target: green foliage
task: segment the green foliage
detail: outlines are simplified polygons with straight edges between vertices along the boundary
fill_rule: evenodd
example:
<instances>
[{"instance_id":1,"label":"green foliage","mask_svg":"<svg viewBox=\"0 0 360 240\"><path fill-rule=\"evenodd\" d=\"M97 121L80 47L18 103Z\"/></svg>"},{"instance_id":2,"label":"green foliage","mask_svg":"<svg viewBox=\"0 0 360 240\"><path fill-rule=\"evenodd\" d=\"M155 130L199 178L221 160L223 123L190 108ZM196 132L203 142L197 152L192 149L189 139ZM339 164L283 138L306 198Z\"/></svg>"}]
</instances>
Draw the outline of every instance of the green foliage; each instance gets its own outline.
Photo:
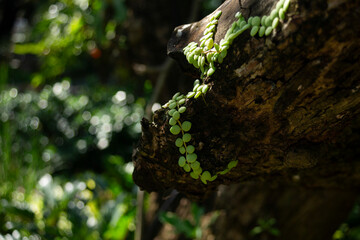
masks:
<instances>
[{"instance_id":1,"label":"green foliage","mask_svg":"<svg viewBox=\"0 0 360 240\"><path fill-rule=\"evenodd\" d=\"M0 239L133 239L135 227L134 221L135 215L136 189L131 176L133 168L131 161L132 148L141 130L140 121L144 113L145 100L130 93L134 86L133 76L129 74L130 70L118 63L119 52L126 48L126 37L122 33L122 24L125 19L127 9L123 0L109 2L97 0L50 0L38 2L29 19L19 16L11 39L13 44L8 55L9 61L0 61ZM121 84L111 85L109 76L116 79L121 79ZM99 60L109 62L98 67Z\"/></svg>"},{"instance_id":2,"label":"green foliage","mask_svg":"<svg viewBox=\"0 0 360 240\"><path fill-rule=\"evenodd\" d=\"M279 236L280 234L280 230L275 227L276 223L276 219L272 218L268 219L264 219L262 218L257 221L258 225L251 230L250 233L251 236L257 236L255 235L266 234L264 233L274 236Z\"/></svg>"},{"instance_id":3,"label":"green foliage","mask_svg":"<svg viewBox=\"0 0 360 240\"><path fill-rule=\"evenodd\" d=\"M109 2L97 0L81 0L75 1L63 0L59 0L50 5L50 1L37 9L34 19L34 26L26 32L22 33L24 37L18 37L14 39L15 43L13 49L13 53L19 55L35 55L39 57L40 67L39 71L33 74L32 85L35 87L44 84L45 79L48 81L70 71L81 71L88 63L91 58L94 60L98 59L106 52L112 51L111 47L115 44L118 50L124 48L126 39L125 35L117 35L121 28L121 23L125 20L126 14L126 8L124 0L114 1ZM108 8L114 9L114 16L104 14Z\"/></svg>"},{"instance_id":4,"label":"green foliage","mask_svg":"<svg viewBox=\"0 0 360 240\"><path fill-rule=\"evenodd\" d=\"M190 145L192 138L191 134L186 132L190 131L192 124L190 121L185 121L181 122L180 119L182 113L185 113L186 107L182 106L192 97L196 98L197 94L199 96L205 94L208 88L208 86L204 84L200 85L200 81L196 80L194 83L193 93L190 97L189 93L185 96L179 94L181 93L176 93L170 101L163 105L163 108L169 108L168 115L170 116L169 123L171 126L169 130L173 135L177 135L181 134L181 137L177 138L175 142L176 147L178 147L179 151L182 156L178 159L178 164L185 172L189 172L190 176L195 179L200 179L205 184L207 184L207 181L213 181L217 178L216 174L212 176L208 171L204 172L200 166L200 162L196 161L198 156L194 153L195 149L194 145ZM204 87L207 89L204 92Z\"/></svg>"},{"instance_id":5,"label":"green foliage","mask_svg":"<svg viewBox=\"0 0 360 240\"><path fill-rule=\"evenodd\" d=\"M61 237L68 239L118 239L132 236L134 229L136 191L132 181L132 163L125 162L121 155L130 156L132 145L140 131L140 120L143 113L143 105L137 103L132 95L123 91L104 91L93 92L85 88L75 92L68 78L60 82L46 86L39 92L20 92L15 88L4 90L0 93L0 147L0 156L2 163L0 170L0 199L1 203L0 214L0 237L9 234L25 236L38 236L44 239L54 239ZM82 158L90 164L80 173L70 178L55 173L59 171L72 171L70 167L76 165ZM100 175L90 172L93 160L100 162L93 167L102 166L104 173ZM120 134L127 139L128 145L121 143L120 152L116 138ZM110 155L117 151L118 155Z\"/></svg>"},{"instance_id":6,"label":"green foliage","mask_svg":"<svg viewBox=\"0 0 360 240\"><path fill-rule=\"evenodd\" d=\"M360 202L358 201L357 201L348 218L344 223L340 225L339 229L334 232L333 236L333 240L356 240L360 239Z\"/></svg>"},{"instance_id":7,"label":"green foliage","mask_svg":"<svg viewBox=\"0 0 360 240\"><path fill-rule=\"evenodd\" d=\"M177 233L182 234L184 234L187 238L194 239L201 239L202 234L202 230L200 224L201 217L204 215L204 208L198 206L197 204L193 203L192 206L191 210L192 218L191 220L186 219L182 219L174 213L170 212L161 212L159 218L161 222L170 224L174 226ZM214 222L217 216L215 213L215 217L211 223Z\"/></svg>"},{"instance_id":8,"label":"green foliage","mask_svg":"<svg viewBox=\"0 0 360 240\"><path fill-rule=\"evenodd\" d=\"M226 56L228 50L234 39L247 30L251 28L250 34L253 38L259 31L259 37L265 36L269 36L274 29L278 26L279 18L283 20L290 3L290 0L279 0L275 9L274 8L269 16L263 16L261 20L259 16L249 17L247 22L240 12L235 13L236 22L235 20L224 37L218 44L214 42L215 29L218 22L218 19L221 15L221 10L214 13L206 27L204 34L199 43L193 42L189 43L184 49L184 53L188 62L201 71L201 78L203 79L212 75L216 70L216 65L217 63L221 64Z\"/></svg>"}]
</instances>

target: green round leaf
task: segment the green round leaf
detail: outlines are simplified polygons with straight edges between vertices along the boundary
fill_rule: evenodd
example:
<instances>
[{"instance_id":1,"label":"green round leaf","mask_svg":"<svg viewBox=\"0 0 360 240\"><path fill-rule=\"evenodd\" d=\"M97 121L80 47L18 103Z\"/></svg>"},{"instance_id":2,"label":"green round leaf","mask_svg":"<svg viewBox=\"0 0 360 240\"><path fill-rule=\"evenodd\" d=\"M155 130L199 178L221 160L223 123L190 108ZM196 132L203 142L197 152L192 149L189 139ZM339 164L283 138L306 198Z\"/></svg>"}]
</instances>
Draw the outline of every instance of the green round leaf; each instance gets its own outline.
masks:
<instances>
[{"instance_id":1,"label":"green round leaf","mask_svg":"<svg viewBox=\"0 0 360 240\"><path fill-rule=\"evenodd\" d=\"M186 148L186 152L189 154L193 153L195 151L195 147L192 145L188 145Z\"/></svg>"},{"instance_id":2,"label":"green round leaf","mask_svg":"<svg viewBox=\"0 0 360 240\"><path fill-rule=\"evenodd\" d=\"M217 52L221 51L220 50L220 46L216 43L214 43L214 47Z\"/></svg>"},{"instance_id":3,"label":"green round leaf","mask_svg":"<svg viewBox=\"0 0 360 240\"><path fill-rule=\"evenodd\" d=\"M211 62L212 56L213 58L214 53L210 52L208 53L207 53L206 57L208 62Z\"/></svg>"},{"instance_id":4,"label":"green round leaf","mask_svg":"<svg viewBox=\"0 0 360 240\"><path fill-rule=\"evenodd\" d=\"M264 36L266 28L264 27L266 26L261 26L259 30L259 37L260 37Z\"/></svg>"},{"instance_id":5,"label":"green round leaf","mask_svg":"<svg viewBox=\"0 0 360 240\"><path fill-rule=\"evenodd\" d=\"M184 134L182 138L184 142L189 142L191 139L191 135L189 133L185 133L187 134Z\"/></svg>"},{"instance_id":6,"label":"green round leaf","mask_svg":"<svg viewBox=\"0 0 360 240\"><path fill-rule=\"evenodd\" d=\"M264 26L265 26L265 21L267 16L264 15L261 19L261 25Z\"/></svg>"},{"instance_id":7,"label":"green round leaf","mask_svg":"<svg viewBox=\"0 0 360 240\"><path fill-rule=\"evenodd\" d=\"M204 180L201 176L200 179L204 184L207 184L207 182L208 181Z\"/></svg>"},{"instance_id":8,"label":"green round leaf","mask_svg":"<svg viewBox=\"0 0 360 240\"><path fill-rule=\"evenodd\" d=\"M224 58L223 57L219 55L218 59L216 60L221 64L222 63Z\"/></svg>"},{"instance_id":9,"label":"green round leaf","mask_svg":"<svg viewBox=\"0 0 360 240\"><path fill-rule=\"evenodd\" d=\"M199 92L201 92L204 85L200 85L197 89L196 91Z\"/></svg>"},{"instance_id":10,"label":"green round leaf","mask_svg":"<svg viewBox=\"0 0 360 240\"><path fill-rule=\"evenodd\" d=\"M170 128L170 132L175 135L179 134L181 130L181 128L177 125L175 125Z\"/></svg>"},{"instance_id":11,"label":"green round leaf","mask_svg":"<svg viewBox=\"0 0 360 240\"><path fill-rule=\"evenodd\" d=\"M217 175L213 175L209 180L210 181L214 181L217 177Z\"/></svg>"},{"instance_id":12,"label":"green round leaf","mask_svg":"<svg viewBox=\"0 0 360 240\"><path fill-rule=\"evenodd\" d=\"M255 36L259 29L259 26L253 26L250 33L251 36Z\"/></svg>"},{"instance_id":13,"label":"green round leaf","mask_svg":"<svg viewBox=\"0 0 360 240\"><path fill-rule=\"evenodd\" d=\"M197 92L194 98L197 99L202 93L203 92Z\"/></svg>"},{"instance_id":14,"label":"green round leaf","mask_svg":"<svg viewBox=\"0 0 360 240\"><path fill-rule=\"evenodd\" d=\"M173 126L174 125L177 123L175 119L173 117L169 119L169 124Z\"/></svg>"},{"instance_id":15,"label":"green round leaf","mask_svg":"<svg viewBox=\"0 0 360 240\"><path fill-rule=\"evenodd\" d=\"M176 110L177 109L173 109L169 110L168 114L171 116L173 115L173 114Z\"/></svg>"},{"instance_id":16,"label":"green round leaf","mask_svg":"<svg viewBox=\"0 0 360 240\"><path fill-rule=\"evenodd\" d=\"M178 92L174 94L172 98L174 101L180 94L180 92Z\"/></svg>"},{"instance_id":17,"label":"green round leaf","mask_svg":"<svg viewBox=\"0 0 360 240\"><path fill-rule=\"evenodd\" d=\"M254 26L259 26L261 22L261 20L259 16L255 16L252 20L251 24Z\"/></svg>"},{"instance_id":18,"label":"green round leaf","mask_svg":"<svg viewBox=\"0 0 360 240\"><path fill-rule=\"evenodd\" d=\"M181 156L178 161L178 165L181 167L184 167L186 163L186 161L185 157Z\"/></svg>"},{"instance_id":19,"label":"green round leaf","mask_svg":"<svg viewBox=\"0 0 360 240\"><path fill-rule=\"evenodd\" d=\"M279 16L281 20L284 20L285 18L285 14L284 9L281 8L279 11Z\"/></svg>"},{"instance_id":20,"label":"green round leaf","mask_svg":"<svg viewBox=\"0 0 360 240\"><path fill-rule=\"evenodd\" d=\"M191 97L195 96L196 92L189 92L186 97L189 98L193 98Z\"/></svg>"},{"instance_id":21,"label":"green round leaf","mask_svg":"<svg viewBox=\"0 0 360 240\"><path fill-rule=\"evenodd\" d=\"M222 12L220 9L219 11L217 11L213 17L215 19L217 19L221 16ZM213 19L212 18L212 20L213 20Z\"/></svg>"},{"instance_id":22,"label":"green round leaf","mask_svg":"<svg viewBox=\"0 0 360 240\"><path fill-rule=\"evenodd\" d=\"M212 38L211 38L207 40L206 45L207 48L210 49L212 48L214 43Z\"/></svg>"},{"instance_id":23,"label":"green round leaf","mask_svg":"<svg viewBox=\"0 0 360 240\"><path fill-rule=\"evenodd\" d=\"M197 47L194 51L197 56L199 56L199 55L202 51L203 50L199 47Z\"/></svg>"},{"instance_id":24,"label":"green round leaf","mask_svg":"<svg viewBox=\"0 0 360 240\"><path fill-rule=\"evenodd\" d=\"M191 168L189 164L185 164L183 168L186 172L190 172L191 170Z\"/></svg>"},{"instance_id":25,"label":"green round leaf","mask_svg":"<svg viewBox=\"0 0 360 240\"><path fill-rule=\"evenodd\" d=\"M219 54L220 53L215 53L212 58L212 59L213 60L208 63L213 66L214 63L212 62L217 61ZM225 48L229 45L224 45L224 49Z\"/></svg>"},{"instance_id":26,"label":"green round leaf","mask_svg":"<svg viewBox=\"0 0 360 240\"><path fill-rule=\"evenodd\" d=\"M209 87L210 86L206 85L202 88L202 93L205 94L206 94L207 90L208 92Z\"/></svg>"},{"instance_id":27,"label":"green round leaf","mask_svg":"<svg viewBox=\"0 0 360 240\"><path fill-rule=\"evenodd\" d=\"M192 125L191 122L187 121L185 121L182 123L182 127L183 131L187 132L188 131L190 130Z\"/></svg>"},{"instance_id":28,"label":"green round leaf","mask_svg":"<svg viewBox=\"0 0 360 240\"><path fill-rule=\"evenodd\" d=\"M192 163L196 161L197 159L197 155L194 153L190 154L187 154L186 158L188 162Z\"/></svg>"},{"instance_id":29,"label":"green round leaf","mask_svg":"<svg viewBox=\"0 0 360 240\"><path fill-rule=\"evenodd\" d=\"M211 175L208 171L204 171L201 175L201 178L200 176L201 181L205 184L207 184L207 180L210 180L211 179Z\"/></svg>"},{"instance_id":30,"label":"green round leaf","mask_svg":"<svg viewBox=\"0 0 360 240\"><path fill-rule=\"evenodd\" d=\"M191 172L190 175L192 178L197 179L199 178L199 174L195 172Z\"/></svg>"},{"instance_id":31,"label":"green round leaf","mask_svg":"<svg viewBox=\"0 0 360 240\"><path fill-rule=\"evenodd\" d=\"M180 99L184 99L184 95L181 95L177 97L176 100L177 101L182 100Z\"/></svg>"},{"instance_id":32,"label":"green round leaf","mask_svg":"<svg viewBox=\"0 0 360 240\"><path fill-rule=\"evenodd\" d=\"M178 113L184 113L186 111L186 107L182 106L183 107L180 107L178 111L180 112Z\"/></svg>"},{"instance_id":33,"label":"green round leaf","mask_svg":"<svg viewBox=\"0 0 360 240\"><path fill-rule=\"evenodd\" d=\"M277 28L275 27L277 27L279 22L279 18L277 17L275 17L272 23L272 28L275 29Z\"/></svg>"},{"instance_id":34,"label":"green round leaf","mask_svg":"<svg viewBox=\"0 0 360 240\"><path fill-rule=\"evenodd\" d=\"M277 10L275 9L273 10L272 11L270 15L271 20L273 20L278 14Z\"/></svg>"},{"instance_id":35,"label":"green round leaf","mask_svg":"<svg viewBox=\"0 0 360 240\"><path fill-rule=\"evenodd\" d=\"M199 175L202 173L202 169L200 166L198 169L192 170Z\"/></svg>"},{"instance_id":36,"label":"green round leaf","mask_svg":"<svg viewBox=\"0 0 360 240\"><path fill-rule=\"evenodd\" d=\"M267 16L265 20L265 26L268 27L272 25L272 20L270 16Z\"/></svg>"},{"instance_id":37,"label":"green round leaf","mask_svg":"<svg viewBox=\"0 0 360 240\"><path fill-rule=\"evenodd\" d=\"M228 168L231 169L235 167L237 165L238 161L236 160L237 161L232 161L228 163Z\"/></svg>"},{"instance_id":38,"label":"green round leaf","mask_svg":"<svg viewBox=\"0 0 360 240\"><path fill-rule=\"evenodd\" d=\"M283 7L285 13L287 11L290 4L290 0L285 0Z\"/></svg>"},{"instance_id":39,"label":"green round leaf","mask_svg":"<svg viewBox=\"0 0 360 240\"><path fill-rule=\"evenodd\" d=\"M181 147L183 144L183 140L181 138L177 138L175 142L175 144L177 147Z\"/></svg>"},{"instance_id":40,"label":"green round leaf","mask_svg":"<svg viewBox=\"0 0 360 240\"><path fill-rule=\"evenodd\" d=\"M175 102L174 102L170 104L169 107L171 109L173 109L177 106Z\"/></svg>"},{"instance_id":41,"label":"green round leaf","mask_svg":"<svg viewBox=\"0 0 360 240\"><path fill-rule=\"evenodd\" d=\"M181 105L183 105L185 103L185 99L180 99L182 100L179 100L178 104Z\"/></svg>"},{"instance_id":42,"label":"green round leaf","mask_svg":"<svg viewBox=\"0 0 360 240\"><path fill-rule=\"evenodd\" d=\"M240 28L246 27L244 26L248 23L245 21L241 21L239 28L242 29Z\"/></svg>"},{"instance_id":43,"label":"green round leaf","mask_svg":"<svg viewBox=\"0 0 360 240\"><path fill-rule=\"evenodd\" d=\"M193 90L195 93L200 85L199 83L197 84L193 87Z\"/></svg>"},{"instance_id":44,"label":"green round leaf","mask_svg":"<svg viewBox=\"0 0 360 240\"><path fill-rule=\"evenodd\" d=\"M185 154L186 150L185 147L181 147L180 146L179 151L181 154Z\"/></svg>"},{"instance_id":45,"label":"green round leaf","mask_svg":"<svg viewBox=\"0 0 360 240\"><path fill-rule=\"evenodd\" d=\"M210 180L211 179L211 175L210 172L206 171L205 170L202 174L202 178L206 180Z\"/></svg>"},{"instance_id":46,"label":"green round leaf","mask_svg":"<svg viewBox=\"0 0 360 240\"><path fill-rule=\"evenodd\" d=\"M178 120L180 117L180 113L177 111L176 110L173 114L172 118L176 120Z\"/></svg>"},{"instance_id":47,"label":"green round leaf","mask_svg":"<svg viewBox=\"0 0 360 240\"><path fill-rule=\"evenodd\" d=\"M267 27L265 31L265 35L267 36L270 35L273 29L271 26L269 27Z\"/></svg>"},{"instance_id":48,"label":"green round leaf","mask_svg":"<svg viewBox=\"0 0 360 240\"><path fill-rule=\"evenodd\" d=\"M191 168L194 170L198 170L196 169L200 168L200 163L198 161L194 161L196 162L191 163Z\"/></svg>"}]
</instances>

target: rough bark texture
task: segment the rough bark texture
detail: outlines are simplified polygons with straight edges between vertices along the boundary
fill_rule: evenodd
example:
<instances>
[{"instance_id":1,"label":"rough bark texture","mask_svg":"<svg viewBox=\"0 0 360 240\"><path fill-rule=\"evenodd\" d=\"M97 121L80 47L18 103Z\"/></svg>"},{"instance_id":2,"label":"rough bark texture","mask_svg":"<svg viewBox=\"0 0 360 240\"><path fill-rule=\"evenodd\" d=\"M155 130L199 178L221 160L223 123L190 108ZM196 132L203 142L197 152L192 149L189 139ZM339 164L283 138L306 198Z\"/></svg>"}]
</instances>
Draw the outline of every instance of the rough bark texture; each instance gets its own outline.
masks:
<instances>
[{"instance_id":1,"label":"rough bark texture","mask_svg":"<svg viewBox=\"0 0 360 240\"><path fill-rule=\"evenodd\" d=\"M243 34L235 40L226 58L209 81L211 88L204 99L187 101L186 105L188 109L182 118L191 120L193 124L192 133L196 150L203 168L215 172L223 169L230 160L235 159L239 160L238 167L207 186L200 181L195 181L176 164L179 154L174 142L176 137L170 134L166 109L156 112L153 123L143 119L143 135L134 155L135 168L134 181L145 190L152 191L174 188L192 197L201 198L221 184L226 184L251 180L262 181L270 181L314 187L356 188L360 182L359 148L360 76L358 69L360 65L360 31L360 23L357 18L359 11L358 1L327 1L321 0L296 1L292 0L286 20L273 35L265 38L250 37L248 33ZM223 12L218 25L215 41L219 41L233 21L235 12L240 10L246 16L267 14L277 1L238 1L232 0L224 3L220 8ZM209 16L198 22L176 28L169 42L168 51L188 72L196 73L186 62L182 49L189 41L196 41L201 37Z\"/></svg>"},{"instance_id":2,"label":"rough bark texture","mask_svg":"<svg viewBox=\"0 0 360 240\"><path fill-rule=\"evenodd\" d=\"M335 231L347 216L352 207L357 194L356 192L314 188L308 189L300 187L273 187L266 184L240 184L229 187L222 186L219 190L216 202L213 208L220 210L220 215L216 222L211 228L212 233L204 237L204 239L211 235L218 239L262 239L301 240L305 239L310 240L317 240L322 239L330 240ZM261 234L253 235L250 231L259 225L258 220L268 221L273 218L275 221L271 228L279 230L279 235L273 235L270 231L265 229Z\"/></svg>"},{"instance_id":3,"label":"rough bark texture","mask_svg":"<svg viewBox=\"0 0 360 240\"><path fill-rule=\"evenodd\" d=\"M193 126L191 131L198 156L203 168L213 173L223 170L228 162L235 159L239 161L238 166L229 173L206 185L193 179L177 165L179 154L174 142L176 138L169 131L167 109L157 111L152 122L144 119L142 123L143 133L133 157L135 165L134 180L142 188L150 192L176 189L192 199L206 199L220 184L243 183L223 188L227 191L219 191L213 209L223 209L212 234L218 239L251 239L248 231L256 225L256 219L274 217L281 232L280 239L328 239L347 214L353 203L360 183L360 73L358 69L360 65L360 23L358 19L360 11L359 1L333 0L292 0L285 20L271 36L265 38L251 37L248 32L239 36L228 51L228 55L208 82L211 87L204 99L193 100L186 102L187 112L181 118L192 120ZM214 41L219 42L233 21L236 12L241 11L245 17L268 14L277 1L228 0L220 8L223 12L218 25ZM168 44L168 54L176 60L186 73L198 77L198 72L186 62L182 49L190 42L199 40L211 15L198 22L176 28ZM264 234L253 239L272 239L271 234Z\"/></svg>"}]
</instances>

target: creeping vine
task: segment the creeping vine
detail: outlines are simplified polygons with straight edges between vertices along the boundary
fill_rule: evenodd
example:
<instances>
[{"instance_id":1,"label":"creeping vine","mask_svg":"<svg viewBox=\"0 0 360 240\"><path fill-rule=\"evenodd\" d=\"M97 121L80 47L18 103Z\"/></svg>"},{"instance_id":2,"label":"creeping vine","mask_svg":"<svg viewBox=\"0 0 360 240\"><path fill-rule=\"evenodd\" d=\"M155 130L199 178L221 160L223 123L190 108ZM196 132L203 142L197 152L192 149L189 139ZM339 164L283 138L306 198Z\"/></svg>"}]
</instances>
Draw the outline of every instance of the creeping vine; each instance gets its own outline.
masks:
<instances>
[{"instance_id":1,"label":"creeping vine","mask_svg":"<svg viewBox=\"0 0 360 240\"><path fill-rule=\"evenodd\" d=\"M275 8L271 11L270 15L261 17L257 16L249 17L247 22L240 12L237 12L235 16L236 20L231 26L224 37L219 43L215 43L213 38L217 24L222 12L218 11L211 17L210 21L207 25L199 44L194 42L189 43L183 50L187 60L191 64L201 72L200 78L202 82L199 79L195 80L193 89L185 95L180 95L180 93L176 93L173 98L163 105L163 108L169 108L168 115L170 116L169 123L171 125L170 132L174 135L180 136L175 140L175 145L179 148L180 156L178 160L178 164L185 172L189 172L191 177L195 179L200 179L205 184L209 181L213 181L217 178L218 174L222 175L227 173L238 164L237 160L230 161L225 169L212 175L210 172L202 169L196 153L195 152L195 147L190 143L194 140L189 132L192 126L191 121L180 121L181 114L186 111L185 103L192 98L196 99L205 95L210 87L204 81L216 71L216 65L221 64L226 56L228 50L234 39L250 28L250 34L253 38L257 33L259 37L268 36L276 29L280 21L285 19L285 14L290 4L290 0L279 0Z\"/></svg>"}]
</instances>

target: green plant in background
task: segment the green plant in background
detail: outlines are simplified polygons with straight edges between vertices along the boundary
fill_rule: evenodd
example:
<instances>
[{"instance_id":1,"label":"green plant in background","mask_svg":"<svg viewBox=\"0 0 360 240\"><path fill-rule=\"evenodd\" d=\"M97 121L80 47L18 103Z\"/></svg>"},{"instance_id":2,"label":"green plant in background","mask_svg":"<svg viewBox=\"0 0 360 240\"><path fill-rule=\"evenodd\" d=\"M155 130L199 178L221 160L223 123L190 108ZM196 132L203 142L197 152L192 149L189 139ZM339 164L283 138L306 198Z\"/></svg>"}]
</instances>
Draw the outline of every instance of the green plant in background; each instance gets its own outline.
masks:
<instances>
[{"instance_id":1,"label":"green plant in background","mask_svg":"<svg viewBox=\"0 0 360 240\"><path fill-rule=\"evenodd\" d=\"M99 239L132 239L134 227L136 188L132 181L132 163L127 163L122 156L130 158L133 143L140 132L140 120L143 114L143 101L135 99L133 95L124 91L104 90L93 92L85 88L75 91L68 78L51 86L47 85L39 92L31 91L21 92L15 87L0 92L0 182L0 238L35 237L46 239ZM120 149L118 139L120 133L125 141L121 143ZM102 174L90 173L93 169L101 170ZM83 166L84 169L76 169Z\"/></svg>"},{"instance_id":2,"label":"green plant in background","mask_svg":"<svg viewBox=\"0 0 360 240\"><path fill-rule=\"evenodd\" d=\"M66 180L58 177L54 178L49 174L42 175L35 188L30 191L20 188L15 189L11 194L11 199L4 198L0 200L1 204L0 213L1 218L0 223L0 239L95 239L125 239L127 235L130 240L134 229L134 225L135 209L132 203L136 200L134 195L123 190L113 180L89 173L85 173L77 177L77 180ZM131 168L127 170L128 177L131 181ZM125 163L124 167L126 170L127 166Z\"/></svg>"},{"instance_id":3,"label":"green plant in background","mask_svg":"<svg viewBox=\"0 0 360 240\"><path fill-rule=\"evenodd\" d=\"M275 227L276 221L277 220L273 218L265 219L262 218L258 220L258 226L254 227L250 232L250 235L253 236L259 235L265 233L269 234L273 236L279 236L280 234L280 230Z\"/></svg>"},{"instance_id":4,"label":"green plant in background","mask_svg":"<svg viewBox=\"0 0 360 240\"><path fill-rule=\"evenodd\" d=\"M192 203L191 208L191 220L186 219L182 219L174 213L170 212L161 212L159 218L162 223L166 223L170 224L175 227L176 232L180 234L184 234L187 238L194 239L201 239L202 236L201 219L204 215L204 208L197 205L198 204ZM209 226L214 223L218 216L218 212L213 212L211 216L209 217L211 218L208 225L204 227L206 228Z\"/></svg>"},{"instance_id":5,"label":"green plant in background","mask_svg":"<svg viewBox=\"0 0 360 240\"><path fill-rule=\"evenodd\" d=\"M333 240L356 240L360 239L360 204L359 199L353 208L347 220L342 224L340 226L335 232L333 235Z\"/></svg>"},{"instance_id":6,"label":"green plant in background","mask_svg":"<svg viewBox=\"0 0 360 240\"><path fill-rule=\"evenodd\" d=\"M125 46L124 42L126 39L124 35L117 35L122 23L126 16L126 7L123 0L109 2L97 0L79 0L75 1L63 0L58 1L48 5L48 9L43 5L36 14L34 27L30 29L25 20L22 21L24 26L14 34L12 39L14 42L13 53L19 55L35 55L39 57L40 67L39 71L32 74L32 86L37 87L45 83L45 81L53 80L57 77L65 73L72 71L82 71L84 66L89 64L89 56L93 59L97 59L101 57L103 53L112 52L112 46L116 46L117 51L122 50ZM111 8L115 11L113 16L104 14L107 8Z\"/></svg>"}]
</instances>

